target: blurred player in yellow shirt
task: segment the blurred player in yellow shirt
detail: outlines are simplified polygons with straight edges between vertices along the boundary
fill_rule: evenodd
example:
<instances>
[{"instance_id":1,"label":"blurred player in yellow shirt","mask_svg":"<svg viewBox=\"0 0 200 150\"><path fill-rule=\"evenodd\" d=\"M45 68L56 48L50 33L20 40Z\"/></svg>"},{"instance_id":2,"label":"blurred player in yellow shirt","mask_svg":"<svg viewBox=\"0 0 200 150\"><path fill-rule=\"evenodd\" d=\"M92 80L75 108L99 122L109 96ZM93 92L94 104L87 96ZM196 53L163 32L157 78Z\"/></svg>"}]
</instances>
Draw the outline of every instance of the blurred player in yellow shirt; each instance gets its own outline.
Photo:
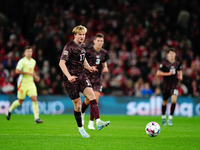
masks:
<instances>
[{"instance_id":1,"label":"blurred player in yellow shirt","mask_svg":"<svg viewBox=\"0 0 200 150\"><path fill-rule=\"evenodd\" d=\"M25 57L21 58L18 63L16 67L16 74L20 74L19 75L17 86L17 97L18 99L14 101L10 107L6 116L8 121L9 119L10 121L10 117L13 110L22 104L27 95L31 98L32 102L33 111L35 120L35 123L43 123L43 121L39 119L39 110L37 100L37 89L35 84L34 81L39 82L40 78L36 74L34 70L35 66L36 66L36 62L32 57L32 52L33 54L32 47L28 46L25 49L24 53Z\"/></svg>"}]
</instances>

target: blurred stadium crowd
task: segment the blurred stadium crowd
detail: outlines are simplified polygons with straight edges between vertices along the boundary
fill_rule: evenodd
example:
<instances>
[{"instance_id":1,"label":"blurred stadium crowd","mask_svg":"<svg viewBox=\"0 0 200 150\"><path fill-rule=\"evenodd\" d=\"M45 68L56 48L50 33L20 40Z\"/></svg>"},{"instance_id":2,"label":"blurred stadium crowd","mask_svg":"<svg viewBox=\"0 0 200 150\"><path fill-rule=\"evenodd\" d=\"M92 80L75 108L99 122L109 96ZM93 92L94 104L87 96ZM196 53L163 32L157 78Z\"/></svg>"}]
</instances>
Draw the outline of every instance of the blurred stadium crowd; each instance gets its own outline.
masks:
<instances>
[{"instance_id":1,"label":"blurred stadium crowd","mask_svg":"<svg viewBox=\"0 0 200 150\"><path fill-rule=\"evenodd\" d=\"M110 72L104 76L104 94L108 95L123 96L149 96L153 94L160 94L162 89L161 78L154 76L162 59L165 58L165 52L168 47L174 47L177 51L178 58L183 62L183 81L179 83L179 89L180 95L200 96L200 2L197 0L186 0L182 1L174 0L153 0L149 1L141 0L103 0L99 1L87 0L83 1L79 0L36 0L32 1L26 0L20 0L16 1L10 0L0 1L0 94L16 94L16 81L15 68L18 60L23 56L23 50L25 46L32 45L34 52L33 57L37 62L37 70L41 80L37 85L39 94L66 94L65 90L63 86L61 70L58 66L58 62L63 48L66 43L73 39L71 31L73 27L80 24L85 25L88 29L86 40L86 45L91 45L94 35L99 32L105 34L105 43L104 48L108 50L109 56L108 65Z\"/></svg>"}]
</instances>

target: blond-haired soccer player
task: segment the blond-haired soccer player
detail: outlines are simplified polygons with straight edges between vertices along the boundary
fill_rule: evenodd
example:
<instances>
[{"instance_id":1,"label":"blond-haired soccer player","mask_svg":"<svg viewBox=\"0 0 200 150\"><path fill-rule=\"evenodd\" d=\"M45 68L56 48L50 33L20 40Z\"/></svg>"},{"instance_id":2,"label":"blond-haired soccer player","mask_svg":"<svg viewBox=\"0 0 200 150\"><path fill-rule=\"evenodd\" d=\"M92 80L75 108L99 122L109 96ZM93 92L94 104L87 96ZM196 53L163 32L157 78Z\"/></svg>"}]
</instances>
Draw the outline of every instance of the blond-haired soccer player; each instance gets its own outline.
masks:
<instances>
[{"instance_id":1,"label":"blond-haired soccer player","mask_svg":"<svg viewBox=\"0 0 200 150\"><path fill-rule=\"evenodd\" d=\"M37 100L37 91L36 86L34 82L34 78L36 82L39 82L40 78L36 74L34 70L36 63L36 62L32 57L32 52L33 54L32 48L31 46L27 46L24 51L24 53L25 57L21 58L18 63L16 67L16 74L20 74L19 75L17 86L18 87L17 92L17 97L18 99L14 101L10 107L6 116L8 121L9 119L10 121L10 117L13 110L22 104L24 100L27 95L31 98L32 102L32 106L34 115L35 123L42 123L43 121L39 119L39 110Z\"/></svg>"},{"instance_id":2,"label":"blond-haired soccer player","mask_svg":"<svg viewBox=\"0 0 200 150\"><path fill-rule=\"evenodd\" d=\"M108 69L107 65L108 55L107 50L106 50L102 48L104 43L104 35L100 33L97 33L95 36L93 41L94 45L86 50L86 58L90 66L97 66L95 67L99 70L96 72L91 73L88 71L86 71L86 73L92 85L92 87L94 91L97 102L99 101L100 93L102 91L103 73L108 73ZM84 124L84 118L85 112L87 108L89 105L89 101L87 97L86 97L82 104L82 124ZM88 129L95 130L94 123L94 117L91 112L90 115L90 120L88 125Z\"/></svg>"},{"instance_id":3,"label":"blond-haired soccer player","mask_svg":"<svg viewBox=\"0 0 200 150\"><path fill-rule=\"evenodd\" d=\"M82 137L86 138L90 137L88 133L85 130L82 124L81 113L81 101L80 97L79 92L81 92L89 99L90 105L90 110L94 117L96 121L98 131L99 130L100 130L104 127L109 125L110 121L105 122L101 120L100 121L99 108L98 103L97 103L95 95L93 91L92 86L85 72L84 66L85 67L90 71L92 72L97 71L96 67L91 67L88 63L85 57L86 52L84 46L85 48L84 42L87 30L85 26L79 25L74 28L72 32L74 35L74 40L65 45L60 60L59 65L63 73L63 77L66 90L68 93L74 105L74 114L78 127L79 133L80 133Z\"/></svg>"}]
</instances>

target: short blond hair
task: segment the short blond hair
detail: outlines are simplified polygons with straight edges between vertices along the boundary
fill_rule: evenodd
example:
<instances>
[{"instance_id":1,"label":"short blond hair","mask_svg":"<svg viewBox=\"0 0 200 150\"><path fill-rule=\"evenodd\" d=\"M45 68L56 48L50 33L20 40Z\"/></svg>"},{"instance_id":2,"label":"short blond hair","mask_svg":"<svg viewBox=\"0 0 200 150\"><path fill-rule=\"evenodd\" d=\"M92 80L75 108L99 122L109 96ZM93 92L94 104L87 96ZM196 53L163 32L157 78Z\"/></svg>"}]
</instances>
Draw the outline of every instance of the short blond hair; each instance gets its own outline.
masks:
<instances>
[{"instance_id":1,"label":"short blond hair","mask_svg":"<svg viewBox=\"0 0 200 150\"><path fill-rule=\"evenodd\" d=\"M77 34L79 32L83 30L86 34L87 30L88 29L84 26L80 25L75 27L74 28L72 31L73 34Z\"/></svg>"}]
</instances>

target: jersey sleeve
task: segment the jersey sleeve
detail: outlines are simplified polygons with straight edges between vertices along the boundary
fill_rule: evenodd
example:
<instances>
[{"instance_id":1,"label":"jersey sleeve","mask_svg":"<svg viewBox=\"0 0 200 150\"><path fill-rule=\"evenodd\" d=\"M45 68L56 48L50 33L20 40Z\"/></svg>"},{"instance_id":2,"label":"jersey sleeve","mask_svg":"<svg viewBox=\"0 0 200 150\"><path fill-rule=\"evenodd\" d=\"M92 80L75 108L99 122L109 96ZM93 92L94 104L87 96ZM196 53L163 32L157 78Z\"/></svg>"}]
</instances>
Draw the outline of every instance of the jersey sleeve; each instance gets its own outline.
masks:
<instances>
[{"instance_id":1,"label":"jersey sleeve","mask_svg":"<svg viewBox=\"0 0 200 150\"><path fill-rule=\"evenodd\" d=\"M103 61L102 60L103 63L107 61L109 59L108 52L106 50L104 54L105 55Z\"/></svg>"},{"instance_id":2,"label":"jersey sleeve","mask_svg":"<svg viewBox=\"0 0 200 150\"><path fill-rule=\"evenodd\" d=\"M159 66L159 70L164 72L164 63L162 62Z\"/></svg>"},{"instance_id":3,"label":"jersey sleeve","mask_svg":"<svg viewBox=\"0 0 200 150\"><path fill-rule=\"evenodd\" d=\"M23 59L22 59L20 60L19 60L17 64L16 69L21 70L23 69Z\"/></svg>"},{"instance_id":4,"label":"jersey sleeve","mask_svg":"<svg viewBox=\"0 0 200 150\"><path fill-rule=\"evenodd\" d=\"M177 70L179 71L182 70L182 66L181 62L178 66Z\"/></svg>"},{"instance_id":5,"label":"jersey sleeve","mask_svg":"<svg viewBox=\"0 0 200 150\"><path fill-rule=\"evenodd\" d=\"M69 58L69 57L71 53L71 49L67 46L66 45L63 49L63 51L61 55L60 59L65 60L67 60L68 62Z\"/></svg>"}]
</instances>

